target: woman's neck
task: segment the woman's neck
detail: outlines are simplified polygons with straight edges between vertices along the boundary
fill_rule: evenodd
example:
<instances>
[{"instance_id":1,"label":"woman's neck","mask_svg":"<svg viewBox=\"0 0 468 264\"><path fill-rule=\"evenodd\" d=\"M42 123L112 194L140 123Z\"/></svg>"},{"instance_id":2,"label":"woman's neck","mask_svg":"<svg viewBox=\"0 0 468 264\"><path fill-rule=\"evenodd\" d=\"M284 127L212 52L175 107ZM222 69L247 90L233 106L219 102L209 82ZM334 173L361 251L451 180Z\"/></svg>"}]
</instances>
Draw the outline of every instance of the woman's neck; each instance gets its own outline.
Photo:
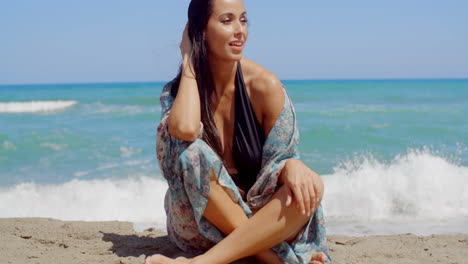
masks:
<instances>
[{"instance_id":1,"label":"woman's neck","mask_svg":"<svg viewBox=\"0 0 468 264\"><path fill-rule=\"evenodd\" d=\"M219 99L221 97L226 94L232 93L234 91L235 83L235 78L237 70L237 61L216 61L212 60L214 61L209 61L215 87L215 98Z\"/></svg>"}]
</instances>

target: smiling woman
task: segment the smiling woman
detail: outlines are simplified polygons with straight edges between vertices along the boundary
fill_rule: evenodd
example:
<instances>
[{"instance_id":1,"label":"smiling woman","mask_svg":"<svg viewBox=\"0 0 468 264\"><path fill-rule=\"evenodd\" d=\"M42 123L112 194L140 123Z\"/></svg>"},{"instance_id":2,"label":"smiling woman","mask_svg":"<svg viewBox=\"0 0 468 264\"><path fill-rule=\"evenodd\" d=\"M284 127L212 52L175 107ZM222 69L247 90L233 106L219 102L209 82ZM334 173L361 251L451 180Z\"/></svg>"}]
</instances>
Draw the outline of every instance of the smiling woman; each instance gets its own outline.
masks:
<instances>
[{"instance_id":1,"label":"smiling woman","mask_svg":"<svg viewBox=\"0 0 468 264\"><path fill-rule=\"evenodd\" d=\"M243 57L243 50L248 37L247 14L242 0L192 0L189 7L187 24L180 47L183 62L176 78L165 86L161 95L162 117L157 133L157 155L161 170L169 185L165 201L168 235L180 249L199 256L192 259L181 258L174 260L161 255L147 257L146 264L179 263L228 263L252 256L262 263L322 263L330 260L326 239L322 208L320 204L324 189L322 178L299 160L298 147L298 129L293 105L283 86L276 76L261 66Z\"/></svg>"},{"instance_id":2,"label":"smiling woman","mask_svg":"<svg viewBox=\"0 0 468 264\"><path fill-rule=\"evenodd\" d=\"M211 54L220 58L227 57L228 54L232 53L238 55L242 53L248 34L248 28L246 27L247 21L247 14L244 10L240 15L229 12L218 14L212 14L216 19L210 19L208 22L206 34L206 39L207 43L228 43L232 50L230 53L224 46L218 45L209 45L209 50ZM236 31L237 35L233 34L231 33ZM233 28L237 26L240 28Z\"/></svg>"}]
</instances>

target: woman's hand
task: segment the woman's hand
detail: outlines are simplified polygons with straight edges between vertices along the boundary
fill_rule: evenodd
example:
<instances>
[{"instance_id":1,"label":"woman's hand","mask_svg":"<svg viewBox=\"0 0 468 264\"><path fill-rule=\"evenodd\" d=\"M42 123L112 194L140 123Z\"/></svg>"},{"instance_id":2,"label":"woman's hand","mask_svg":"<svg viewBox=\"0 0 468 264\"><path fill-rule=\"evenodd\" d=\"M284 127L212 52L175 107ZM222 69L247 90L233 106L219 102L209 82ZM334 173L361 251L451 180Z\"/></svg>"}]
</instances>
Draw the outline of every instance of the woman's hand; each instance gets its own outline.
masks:
<instances>
[{"instance_id":1,"label":"woman's hand","mask_svg":"<svg viewBox=\"0 0 468 264\"><path fill-rule=\"evenodd\" d=\"M191 79L195 79L195 73L192 62L191 56L192 48L192 44L188 34L188 27L189 27L188 23L187 23L184 30L181 43L180 44L180 48L182 59L183 69L183 76L187 77Z\"/></svg>"},{"instance_id":2,"label":"woman's hand","mask_svg":"<svg viewBox=\"0 0 468 264\"><path fill-rule=\"evenodd\" d=\"M310 216L317 208L323 196L324 190L323 182L320 176L305 165L302 161L294 159L288 159L280 175L279 183L288 186L288 196L286 206L290 206L293 198L296 200L298 208L305 215Z\"/></svg>"},{"instance_id":3,"label":"woman's hand","mask_svg":"<svg viewBox=\"0 0 468 264\"><path fill-rule=\"evenodd\" d=\"M190 55L192 50L192 46L191 42L189 38L188 32L188 28L189 26L187 22L182 36L182 40L179 47L180 47L180 51L183 59L188 58L190 58Z\"/></svg>"}]
</instances>

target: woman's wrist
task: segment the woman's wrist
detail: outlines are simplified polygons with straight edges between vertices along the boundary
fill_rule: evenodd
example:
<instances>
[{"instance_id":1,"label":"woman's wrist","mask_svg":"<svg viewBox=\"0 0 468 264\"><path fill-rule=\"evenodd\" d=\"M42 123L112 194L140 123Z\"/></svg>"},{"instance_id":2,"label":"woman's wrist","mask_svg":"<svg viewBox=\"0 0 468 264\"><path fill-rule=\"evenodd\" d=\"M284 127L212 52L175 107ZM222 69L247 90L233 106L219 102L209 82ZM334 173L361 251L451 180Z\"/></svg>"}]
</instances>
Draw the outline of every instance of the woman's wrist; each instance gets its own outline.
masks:
<instances>
[{"instance_id":1,"label":"woman's wrist","mask_svg":"<svg viewBox=\"0 0 468 264\"><path fill-rule=\"evenodd\" d=\"M189 56L187 55L185 56L183 56L183 60L182 65L183 68L182 73L183 77L192 78L190 79L195 79L195 74L193 65L191 60Z\"/></svg>"},{"instance_id":2,"label":"woman's wrist","mask_svg":"<svg viewBox=\"0 0 468 264\"><path fill-rule=\"evenodd\" d=\"M192 64L192 60L190 55L186 54L184 56L183 54L182 64L184 68L184 69L189 68L187 67L193 68Z\"/></svg>"},{"instance_id":3,"label":"woman's wrist","mask_svg":"<svg viewBox=\"0 0 468 264\"><path fill-rule=\"evenodd\" d=\"M294 166L294 163L298 161L299 160L293 159L287 159L283 168L278 178L278 183L282 185L283 183L284 185L284 177L287 172L286 172L289 168L287 167Z\"/></svg>"}]
</instances>

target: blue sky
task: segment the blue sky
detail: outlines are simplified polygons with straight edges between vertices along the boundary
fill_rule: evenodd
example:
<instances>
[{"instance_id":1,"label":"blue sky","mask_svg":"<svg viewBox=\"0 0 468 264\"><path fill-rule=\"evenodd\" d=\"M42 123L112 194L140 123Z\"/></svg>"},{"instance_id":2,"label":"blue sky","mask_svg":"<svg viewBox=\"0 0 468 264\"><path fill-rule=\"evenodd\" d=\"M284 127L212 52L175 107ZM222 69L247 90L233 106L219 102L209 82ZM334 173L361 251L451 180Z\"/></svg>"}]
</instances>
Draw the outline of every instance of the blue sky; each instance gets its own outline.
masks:
<instances>
[{"instance_id":1,"label":"blue sky","mask_svg":"<svg viewBox=\"0 0 468 264\"><path fill-rule=\"evenodd\" d=\"M277 74L280 79L305 79L446 78L468 78L468 0L409 0L377 1L373 0L337 1L299 0L290 1L278 0L244 0L250 21L249 37L244 55ZM185 24L188 0L141 0L137 1L109 0L86 0L74 1L52 0L21 0L9 1L0 1L0 84L39 83L166 81L175 76L180 61L179 46L181 34Z\"/></svg>"}]
</instances>

